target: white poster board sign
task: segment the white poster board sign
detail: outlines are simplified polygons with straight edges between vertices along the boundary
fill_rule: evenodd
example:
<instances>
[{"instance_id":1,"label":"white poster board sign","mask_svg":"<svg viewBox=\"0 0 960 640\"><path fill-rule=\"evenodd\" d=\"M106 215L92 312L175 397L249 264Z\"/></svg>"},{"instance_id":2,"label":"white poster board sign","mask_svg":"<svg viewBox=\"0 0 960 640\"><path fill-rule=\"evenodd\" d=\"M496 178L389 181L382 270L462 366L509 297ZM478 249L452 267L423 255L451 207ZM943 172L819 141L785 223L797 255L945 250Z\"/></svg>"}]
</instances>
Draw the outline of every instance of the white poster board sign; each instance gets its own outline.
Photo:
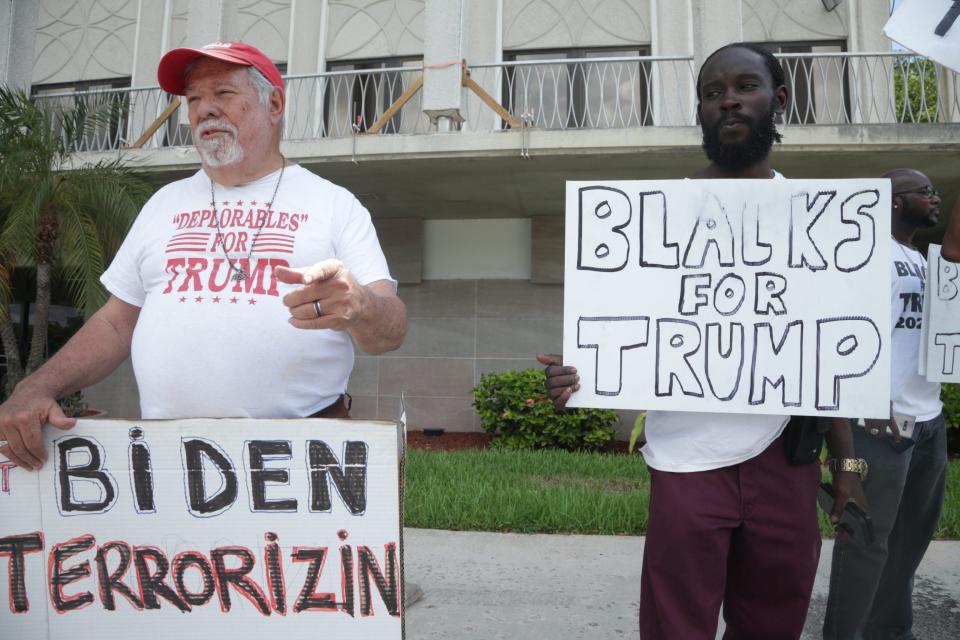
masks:
<instances>
[{"instance_id":1,"label":"white poster board sign","mask_svg":"<svg viewBox=\"0 0 960 640\"><path fill-rule=\"evenodd\" d=\"M935 382L960 382L960 264L944 260L940 254L941 245L931 244L928 250L928 282L924 300L924 311L920 374Z\"/></svg>"},{"instance_id":2,"label":"white poster board sign","mask_svg":"<svg viewBox=\"0 0 960 640\"><path fill-rule=\"evenodd\" d=\"M5 638L76 640L131 637L228 639L297 638L402 638L402 617L398 432L396 423L324 420L221 420L143 421L82 420L72 431L46 430L49 459L40 472L28 472L0 459L0 571L0 635Z\"/></svg>"},{"instance_id":3,"label":"white poster board sign","mask_svg":"<svg viewBox=\"0 0 960 640\"><path fill-rule=\"evenodd\" d=\"M886 36L907 48L954 70L960 71L960 0L902 0L883 29Z\"/></svg>"},{"instance_id":4,"label":"white poster board sign","mask_svg":"<svg viewBox=\"0 0 960 640\"><path fill-rule=\"evenodd\" d=\"M706 180L567 182L565 264L564 361L578 369L582 384L569 405L606 408L881 417L889 414L889 369L890 301L889 232L890 184L888 180L776 180Z\"/></svg>"}]
</instances>

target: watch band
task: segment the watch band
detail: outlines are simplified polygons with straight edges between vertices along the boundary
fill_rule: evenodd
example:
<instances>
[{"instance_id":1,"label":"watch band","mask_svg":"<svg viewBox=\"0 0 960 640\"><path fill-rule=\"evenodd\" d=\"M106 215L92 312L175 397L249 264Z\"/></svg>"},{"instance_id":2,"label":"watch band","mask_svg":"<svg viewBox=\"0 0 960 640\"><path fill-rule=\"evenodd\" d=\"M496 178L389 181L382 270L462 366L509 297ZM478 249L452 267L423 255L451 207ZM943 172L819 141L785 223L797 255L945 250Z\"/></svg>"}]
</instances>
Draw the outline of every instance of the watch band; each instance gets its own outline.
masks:
<instances>
[{"instance_id":1,"label":"watch band","mask_svg":"<svg viewBox=\"0 0 960 640\"><path fill-rule=\"evenodd\" d=\"M829 460L828 467L833 474L839 471L852 472L857 473L862 481L866 479L868 472L868 463L862 458L834 458Z\"/></svg>"}]
</instances>

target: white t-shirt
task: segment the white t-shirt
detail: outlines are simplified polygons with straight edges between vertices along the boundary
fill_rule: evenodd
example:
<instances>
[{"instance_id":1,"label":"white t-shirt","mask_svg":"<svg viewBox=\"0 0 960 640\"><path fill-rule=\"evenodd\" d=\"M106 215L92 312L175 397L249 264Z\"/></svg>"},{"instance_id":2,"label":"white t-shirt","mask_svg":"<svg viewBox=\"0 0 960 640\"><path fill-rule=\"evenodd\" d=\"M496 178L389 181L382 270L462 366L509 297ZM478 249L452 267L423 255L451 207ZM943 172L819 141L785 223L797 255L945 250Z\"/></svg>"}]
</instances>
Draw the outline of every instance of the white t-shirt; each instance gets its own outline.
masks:
<instances>
[{"instance_id":1,"label":"white t-shirt","mask_svg":"<svg viewBox=\"0 0 960 640\"><path fill-rule=\"evenodd\" d=\"M342 261L361 285L391 278L367 210L348 192L296 165L286 167L273 206L265 206L277 183L279 171L237 188L215 184L216 208L222 232L218 233L211 203L211 179L202 171L161 188L145 205L101 281L114 296L141 309L132 342L132 358L144 418L231 417L278 418L305 417L332 403L345 390L354 362L353 342L347 332L297 329L288 324L289 312L281 297L295 288L271 278L277 265L303 267L331 257ZM235 282L224 252L250 275L246 280Z\"/></svg>"},{"instance_id":2,"label":"white t-shirt","mask_svg":"<svg viewBox=\"0 0 960 640\"><path fill-rule=\"evenodd\" d=\"M648 411L645 425L646 445L640 449L648 466L661 471L676 472L693 472L710 470L738 464L759 455L783 432L790 416L775 415L666 411ZM781 173L775 172L771 179L785 179Z\"/></svg>"},{"instance_id":3,"label":"white t-shirt","mask_svg":"<svg viewBox=\"0 0 960 640\"><path fill-rule=\"evenodd\" d=\"M648 411L645 430L647 442L641 451L647 464L656 470L674 472L690 472L705 471L735 465L755 457L764 451L783 431L789 417L780 415L703 413L671 411Z\"/></svg>"},{"instance_id":4,"label":"white t-shirt","mask_svg":"<svg viewBox=\"0 0 960 640\"><path fill-rule=\"evenodd\" d=\"M914 417L919 421L929 420L940 414L942 408L939 383L927 381L925 377L918 374L918 365L922 323L923 298L927 269L926 260L920 252L903 245L891 238L891 325L892 329L891 350L891 394L894 412Z\"/></svg>"}]
</instances>

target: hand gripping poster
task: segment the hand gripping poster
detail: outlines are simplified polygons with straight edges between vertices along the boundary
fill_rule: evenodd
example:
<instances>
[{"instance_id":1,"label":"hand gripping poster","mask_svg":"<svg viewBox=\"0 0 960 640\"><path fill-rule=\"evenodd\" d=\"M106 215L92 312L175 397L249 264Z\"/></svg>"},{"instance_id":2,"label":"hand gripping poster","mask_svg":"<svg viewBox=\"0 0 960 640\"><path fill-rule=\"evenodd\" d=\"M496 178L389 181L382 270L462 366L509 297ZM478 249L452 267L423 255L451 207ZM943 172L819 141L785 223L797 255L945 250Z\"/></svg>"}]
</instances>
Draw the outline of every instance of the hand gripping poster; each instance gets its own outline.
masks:
<instances>
[{"instance_id":1,"label":"hand gripping poster","mask_svg":"<svg viewBox=\"0 0 960 640\"><path fill-rule=\"evenodd\" d=\"M0 587L0 637L24 640L90 640L106 638L200 638L212 640L279 638L402 638L402 575L398 432L396 423L328 420L220 420L143 421L83 420L71 431L45 430L48 460L40 472L28 472L0 458Z\"/></svg>"},{"instance_id":2,"label":"hand gripping poster","mask_svg":"<svg viewBox=\"0 0 960 640\"><path fill-rule=\"evenodd\" d=\"M569 406L716 412L883 417L889 414L890 262L890 184L888 180L699 180L567 182L566 198L564 362L577 368L582 385Z\"/></svg>"}]
</instances>

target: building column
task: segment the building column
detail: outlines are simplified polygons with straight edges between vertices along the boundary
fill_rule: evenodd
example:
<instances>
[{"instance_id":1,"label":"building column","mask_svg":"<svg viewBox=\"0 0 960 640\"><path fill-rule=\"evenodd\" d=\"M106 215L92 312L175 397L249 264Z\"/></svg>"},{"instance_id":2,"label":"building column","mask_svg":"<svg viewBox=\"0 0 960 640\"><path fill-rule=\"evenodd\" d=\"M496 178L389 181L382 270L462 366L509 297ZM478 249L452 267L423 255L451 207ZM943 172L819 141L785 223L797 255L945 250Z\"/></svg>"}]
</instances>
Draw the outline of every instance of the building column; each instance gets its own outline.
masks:
<instances>
[{"instance_id":1,"label":"building column","mask_svg":"<svg viewBox=\"0 0 960 640\"><path fill-rule=\"evenodd\" d=\"M693 52L695 70L698 70L708 56L717 49L733 42L739 42L743 40L741 0L692 0L692 8L691 15Z\"/></svg>"},{"instance_id":2,"label":"building column","mask_svg":"<svg viewBox=\"0 0 960 640\"><path fill-rule=\"evenodd\" d=\"M291 0L289 43L287 58L287 75L319 74L325 71L328 22L328 0ZM324 105L326 88L325 77L316 77L286 81L286 136L322 138L323 134Z\"/></svg>"},{"instance_id":3,"label":"building column","mask_svg":"<svg viewBox=\"0 0 960 640\"><path fill-rule=\"evenodd\" d=\"M32 83L35 48L35 36L38 22L39 6L38 0L0 0L0 51L0 82L14 88L20 88L29 91Z\"/></svg>"},{"instance_id":4,"label":"building column","mask_svg":"<svg viewBox=\"0 0 960 640\"><path fill-rule=\"evenodd\" d=\"M697 65L695 61L663 61L651 63L651 91L650 102L654 126L695 125L696 96L693 89L695 82ZM692 17L691 0L650 0L651 56L690 56L694 54L691 23Z\"/></svg>"},{"instance_id":5,"label":"building column","mask_svg":"<svg viewBox=\"0 0 960 640\"><path fill-rule=\"evenodd\" d=\"M464 0L425 0L424 78L422 108L441 131L450 131L454 122L458 123L464 121L463 96L461 81L461 68L458 62L464 58L465 51L464 42L467 29L468 9Z\"/></svg>"},{"instance_id":6,"label":"building column","mask_svg":"<svg viewBox=\"0 0 960 640\"><path fill-rule=\"evenodd\" d=\"M892 68L893 58L868 58L850 58L849 63L852 96L850 103L852 124L882 123L894 123L896 119ZM870 7L862 0L846 0L848 16L849 32L848 50L852 52L890 52L893 44L881 31L889 16L889 11L876 11L872 0L868 0Z\"/></svg>"},{"instance_id":7,"label":"building column","mask_svg":"<svg viewBox=\"0 0 960 640\"><path fill-rule=\"evenodd\" d=\"M226 35L236 31L230 28L236 14L237 4L236 0L192 0L189 5L189 10L187 22L187 30L186 47L200 47L211 43L228 39Z\"/></svg>"},{"instance_id":8,"label":"building column","mask_svg":"<svg viewBox=\"0 0 960 640\"><path fill-rule=\"evenodd\" d=\"M464 41L465 45L464 56L468 65L503 62L502 29L502 0L497 0L492 2L469 2L465 4L466 15ZM472 92L464 90L464 116L466 120L462 128L474 131L487 131L499 129L501 125L500 116L482 102L480 98ZM471 72L471 78L496 100L503 105L503 67L474 68Z\"/></svg>"},{"instance_id":9,"label":"building column","mask_svg":"<svg viewBox=\"0 0 960 640\"><path fill-rule=\"evenodd\" d=\"M169 15L167 9L168 2L157 2L153 0L140 0L138 7L131 86L136 87L157 86L157 67L166 45L163 41L164 36L169 28L165 21L169 21Z\"/></svg>"},{"instance_id":10,"label":"building column","mask_svg":"<svg viewBox=\"0 0 960 640\"><path fill-rule=\"evenodd\" d=\"M131 79L131 91L129 95L129 112L126 123L127 129L125 136L127 144L132 144L161 114L168 104L168 99L161 90L142 90L146 87L157 87L157 68L165 47L164 38L169 26L169 1L163 2L140 0L138 6L136 29L134 40ZM160 145L164 132L162 128L144 145L151 149Z\"/></svg>"}]
</instances>

